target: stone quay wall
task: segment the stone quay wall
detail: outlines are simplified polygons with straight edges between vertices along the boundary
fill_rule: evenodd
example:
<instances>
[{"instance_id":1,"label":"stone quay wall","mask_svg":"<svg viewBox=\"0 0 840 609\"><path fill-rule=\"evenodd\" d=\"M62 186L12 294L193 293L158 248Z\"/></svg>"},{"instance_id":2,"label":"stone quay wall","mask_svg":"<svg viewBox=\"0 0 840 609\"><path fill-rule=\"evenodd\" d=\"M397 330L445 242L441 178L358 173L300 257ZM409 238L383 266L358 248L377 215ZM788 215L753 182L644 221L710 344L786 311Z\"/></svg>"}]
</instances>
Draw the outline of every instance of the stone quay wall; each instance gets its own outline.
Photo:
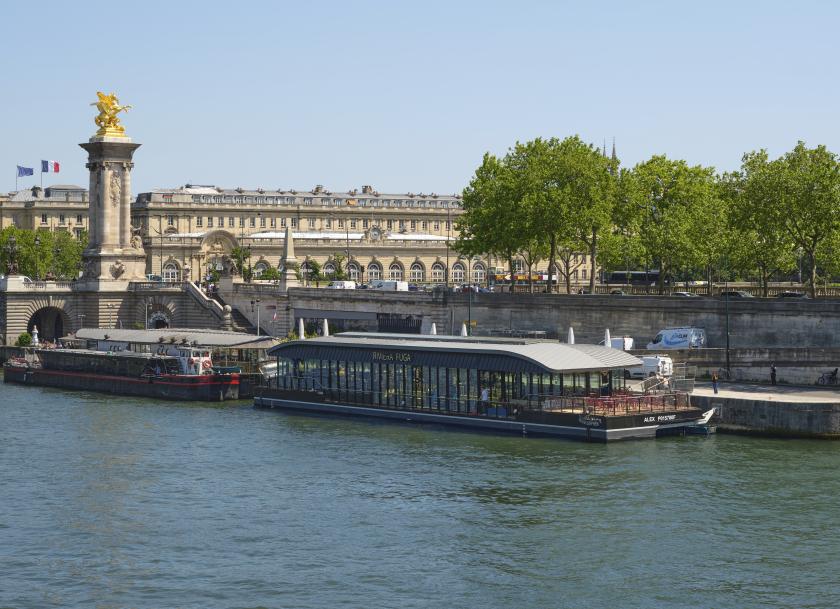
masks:
<instances>
[{"instance_id":1,"label":"stone quay wall","mask_svg":"<svg viewBox=\"0 0 840 609\"><path fill-rule=\"evenodd\" d=\"M801 403L730 398L718 396L704 396L692 395L691 402L705 409L717 407L718 411L713 421L721 431L737 433L786 437L801 437L831 439L840 439L840 403Z\"/></svg>"},{"instance_id":2,"label":"stone quay wall","mask_svg":"<svg viewBox=\"0 0 840 609\"><path fill-rule=\"evenodd\" d=\"M603 339L605 329L609 328L612 336L633 336L637 347L644 348L662 328L680 326L694 326L706 329L709 348L724 348L726 344L726 303L723 299L638 296L535 294L423 292L382 292L370 290L332 290L294 287L288 293L291 315L297 309L313 312L322 311L327 316L339 319L342 313L388 313L420 316L425 328L435 321L438 333L457 334L463 322L473 320L474 335L486 335L508 331L544 331L548 337L565 339L569 326L573 327L577 342L597 343ZM729 303L730 348L832 348L840 345L840 299L731 299Z\"/></svg>"}]
</instances>

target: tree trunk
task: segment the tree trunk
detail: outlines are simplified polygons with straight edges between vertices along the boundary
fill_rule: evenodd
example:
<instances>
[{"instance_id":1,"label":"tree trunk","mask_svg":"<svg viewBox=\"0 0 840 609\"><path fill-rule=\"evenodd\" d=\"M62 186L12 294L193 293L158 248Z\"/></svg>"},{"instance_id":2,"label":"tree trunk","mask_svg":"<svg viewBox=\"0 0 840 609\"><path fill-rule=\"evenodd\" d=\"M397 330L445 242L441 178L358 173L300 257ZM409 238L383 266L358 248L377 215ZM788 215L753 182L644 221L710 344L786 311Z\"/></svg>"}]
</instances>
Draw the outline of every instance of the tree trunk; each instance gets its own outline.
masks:
<instances>
[{"instance_id":1,"label":"tree trunk","mask_svg":"<svg viewBox=\"0 0 840 609\"><path fill-rule=\"evenodd\" d=\"M533 263L529 260L527 267L528 271L528 277L529 293L532 294L534 293L533 277L532 272Z\"/></svg>"},{"instance_id":2,"label":"tree trunk","mask_svg":"<svg viewBox=\"0 0 840 609\"><path fill-rule=\"evenodd\" d=\"M549 265L548 270L547 293L553 293L554 282L553 278L554 274L554 268L556 264L556 238L553 234L550 238L550 242Z\"/></svg>"},{"instance_id":3,"label":"tree trunk","mask_svg":"<svg viewBox=\"0 0 840 609\"><path fill-rule=\"evenodd\" d=\"M763 264L759 264L760 279L761 283L763 297L767 298L769 295L769 279L766 264L761 263Z\"/></svg>"},{"instance_id":4,"label":"tree trunk","mask_svg":"<svg viewBox=\"0 0 840 609\"><path fill-rule=\"evenodd\" d=\"M566 293L571 295L571 271L569 258L568 260L564 260L565 274Z\"/></svg>"},{"instance_id":5,"label":"tree trunk","mask_svg":"<svg viewBox=\"0 0 840 609\"><path fill-rule=\"evenodd\" d=\"M590 246L590 294L595 294L596 275L597 253L598 240L597 237L597 230L593 228L592 233L592 238Z\"/></svg>"},{"instance_id":6,"label":"tree trunk","mask_svg":"<svg viewBox=\"0 0 840 609\"><path fill-rule=\"evenodd\" d=\"M816 270L815 251L811 250L807 252L810 267L809 274L810 294L812 298L816 298Z\"/></svg>"},{"instance_id":7,"label":"tree trunk","mask_svg":"<svg viewBox=\"0 0 840 609\"><path fill-rule=\"evenodd\" d=\"M515 277L514 274L514 261L513 256L511 253L508 257L509 266L510 280L510 284L509 288L510 294L514 292Z\"/></svg>"},{"instance_id":8,"label":"tree trunk","mask_svg":"<svg viewBox=\"0 0 840 609\"><path fill-rule=\"evenodd\" d=\"M660 260L659 267L658 290L659 295L664 295L664 288L665 272L664 274L665 265L663 260Z\"/></svg>"}]
</instances>

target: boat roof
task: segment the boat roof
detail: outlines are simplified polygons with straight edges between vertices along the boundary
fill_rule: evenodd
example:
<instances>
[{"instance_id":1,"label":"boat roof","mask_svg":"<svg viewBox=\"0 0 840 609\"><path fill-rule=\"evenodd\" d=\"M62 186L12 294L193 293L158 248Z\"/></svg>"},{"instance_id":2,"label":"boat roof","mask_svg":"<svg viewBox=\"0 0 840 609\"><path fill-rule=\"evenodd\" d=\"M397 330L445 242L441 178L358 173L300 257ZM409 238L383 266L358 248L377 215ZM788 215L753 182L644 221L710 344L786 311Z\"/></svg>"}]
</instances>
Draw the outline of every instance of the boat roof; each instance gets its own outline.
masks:
<instances>
[{"instance_id":1,"label":"boat roof","mask_svg":"<svg viewBox=\"0 0 840 609\"><path fill-rule=\"evenodd\" d=\"M218 347L244 349L266 349L275 345L279 342L277 338L237 332L232 332L209 329L175 328L168 328L144 330L108 328L81 328L75 334L75 338L79 339L147 344L171 344L177 346Z\"/></svg>"},{"instance_id":2,"label":"boat roof","mask_svg":"<svg viewBox=\"0 0 840 609\"><path fill-rule=\"evenodd\" d=\"M543 339L451 336L353 332L324 337L286 342L269 349L269 355L298 359L312 359L392 362L418 365L491 370L554 373L609 370L639 366L643 363L636 357L621 350L599 345L579 344L568 344Z\"/></svg>"},{"instance_id":3,"label":"boat roof","mask_svg":"<svg viewBox=\"0 0 840 609\"><path fill-rule=\"evenodd\" d=\"M40 355L66 355L108 358L150 359L157 359L177 361L177 357L150 353L141 353L129 351L95 351L87 349L61 348L53 348L49 349L36 349L36 353Z\"/></svg>"}]
</instances>

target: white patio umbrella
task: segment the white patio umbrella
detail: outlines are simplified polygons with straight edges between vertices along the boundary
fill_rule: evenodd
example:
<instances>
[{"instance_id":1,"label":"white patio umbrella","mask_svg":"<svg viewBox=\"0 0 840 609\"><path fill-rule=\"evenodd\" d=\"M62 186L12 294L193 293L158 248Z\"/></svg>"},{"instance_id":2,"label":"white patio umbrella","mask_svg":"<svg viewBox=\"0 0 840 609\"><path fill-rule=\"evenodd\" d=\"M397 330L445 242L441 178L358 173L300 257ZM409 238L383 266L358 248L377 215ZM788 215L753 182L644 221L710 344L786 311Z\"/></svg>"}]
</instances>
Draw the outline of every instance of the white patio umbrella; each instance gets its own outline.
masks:
<instances>
[{"instance_id":1,"label":"white patio umbrella","mask_svg":"<svg viewBox=\"0 0 840 609\"><path fill-rule=\"evenodd\" d=\"M304 328L304 322L303 318L299 318L298 321L298 338L301 340L305 339Z\"/></svg>"},{"instance_id":2,"label":"white patio umbrella","mask_svg":"<svg viewBox=\"0 0 840 609\"><path fill-rule=\"evenodd\" d=\"M468 336L466 323L462 323L462 326L460 336L464 337Z\"/></svg>"},{"instance_id":3,"label":"white patio umbrella","mask_svg":"<svg viewBox=\"0 0 840 609\"><path fill-rule=\"evenodd\" d=\"M608 327L605 331L604 340L604 345L607 347L611 347L611 337L609 328Z\"/></svg>"},{"instance_id":4,"label":"white patio umbrella","mask_svg":"<svg viewBox=\"0 0 840 609\"><path fill-rule=\"evenodd\" d=\"M329 331L328 321L326 317L323 320L323 336L327 337L330 336Z\"/></svg>"},{"instance_id":5,"label":"white patio umbrella","mask_svg":"<svg viewBox=\"0 0 840 609\"><path fill-rule=\"evenodd\" d=\"M434 322L432 322L429 334L432 335L437 335L436 323Z\"/></svg>"},{"instance_id":6,"label":"white patio umbrella","mask_svg":"<svg viewBox=\"0 0 840 609\"><path fill-rule=\"evenodd\" d=\"M573 327L570 326L568 332L568 341L567 339L568 344L574 344L575 342L574 332Z\"/></svg>"}]
</instances>

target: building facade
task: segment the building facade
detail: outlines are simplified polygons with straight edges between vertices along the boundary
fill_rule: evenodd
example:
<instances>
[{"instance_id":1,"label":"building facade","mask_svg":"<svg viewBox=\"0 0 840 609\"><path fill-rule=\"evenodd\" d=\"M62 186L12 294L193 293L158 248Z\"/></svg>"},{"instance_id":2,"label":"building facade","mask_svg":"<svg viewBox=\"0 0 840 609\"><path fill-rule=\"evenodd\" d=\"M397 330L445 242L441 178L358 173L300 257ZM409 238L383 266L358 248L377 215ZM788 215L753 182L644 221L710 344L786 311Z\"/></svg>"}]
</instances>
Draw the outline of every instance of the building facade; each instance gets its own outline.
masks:
<instances>
[{"instance_id":1,"label":"building facade","mask_svg":"<svg viewBox=\"0 0 840 609\"><path fill-rule=\"evenodd\" d=\"M224 189L213 186L186 185L182 187L140 193L131 204L131 230L141 237L145 249L147 274L160 276L167 281L202 280L212 269L221 269L235 247L251 248L250 263L257 277L267 268L280 266L287 225L293 230L296 251L306 283L308 261L316 261L326 276L340 263L352 280L367 282L378 279L394 279L427 284L486 283L492 274L507 274L508 261L489 256L466 258L450 247L457 235L455 223L462 211L461 196L416 193L384 194L369 186L345 192L332 192L319 185L309 191ZM11 226L27 229L72 231L76 236L89 229L89 203L87 190L79 186L57 185L41 189L37 187L0 196L0 229ZM590 264L583 254L574 255L572 283L587 283L590 271ZM526 278L527 268L522 258L515 260L515 271L520 279ZM545 274L547 262L542 260L532 272Z\"/></svg>"},{"instance_id":2,"label":"building facade","mask_svg":"<svg viewBox=\"0 0 840 609\"><path fill-rule=\"evenodd\" d=\"M284 237L287 226L293 230L296 251L305 279L309 261L317 261L324 275L330 275L340 263L351 279L364 282L379 279L394 279L423 283L486 281L488 271L497 261L486 257L468 260L450 248L455 236L455 221L462 211L460 195L414 194L387 194L378 192L370 186L346 192L332 192L318 185L310 191L222 189L211 186L187 185L181 188L159 190L138 195L133 208L133 224L141 231L149 260L148 271L169 280L201 278L214 268L221 268L223 259L237 246L250 248L252 253L250 263L256 276L269 267L278 267L283 253Z\"/></svg>"},{"instance_id":3,"label":"building facade","mask_svg":"<svg viewBox=\"0 0 840 609\"><path fill-rule=\"evenodd\" d=\"M0 229L14 226L22 229L33 230L70 231L78 237L89 227L89 205L87 189L73 185L54 185L43 189L38 186L0 196Z\"/></svg>"}]
</instances>

